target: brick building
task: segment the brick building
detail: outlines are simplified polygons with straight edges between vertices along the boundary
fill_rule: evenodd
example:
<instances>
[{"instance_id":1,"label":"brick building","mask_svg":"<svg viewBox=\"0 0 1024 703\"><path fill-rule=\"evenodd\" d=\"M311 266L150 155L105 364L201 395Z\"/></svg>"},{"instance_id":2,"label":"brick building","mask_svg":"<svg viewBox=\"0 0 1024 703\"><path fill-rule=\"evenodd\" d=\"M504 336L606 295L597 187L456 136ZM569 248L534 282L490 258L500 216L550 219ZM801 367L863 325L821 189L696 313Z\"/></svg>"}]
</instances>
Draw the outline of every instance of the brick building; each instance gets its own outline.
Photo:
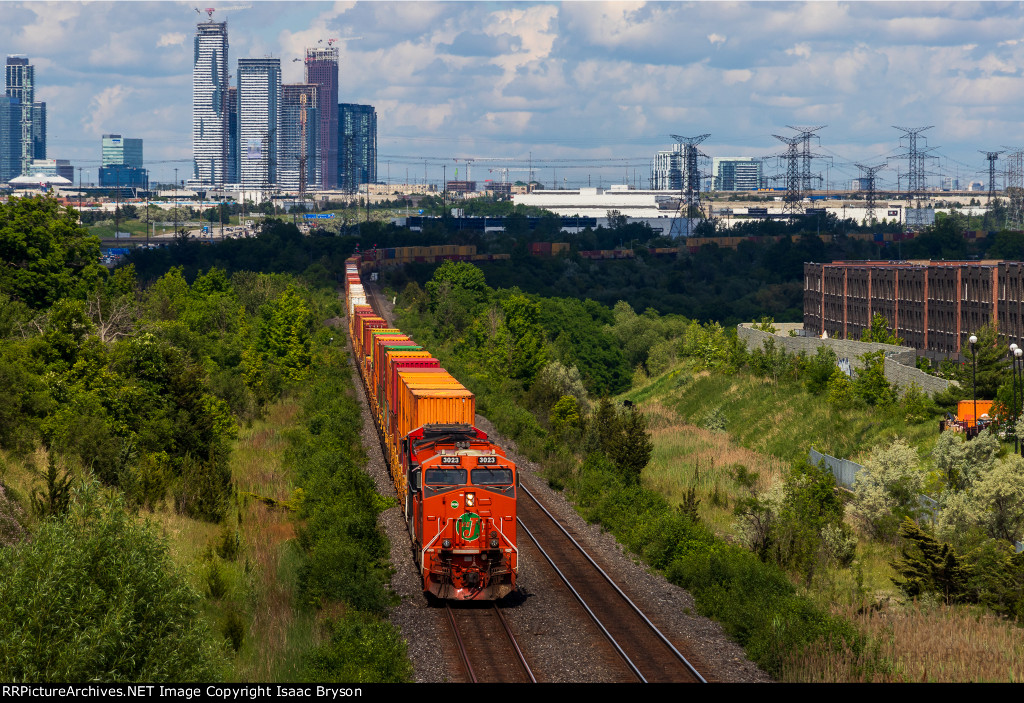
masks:
<instances>
[{"instance_id":1,"label":"brick building","mask_svg":"<svg viewBox=\"0 0 1024 703\"><path fill-rule=\"evenodd\" d=\"M1024 335L1021 307L1024 296L1024 263L993 260L959 262L911 261L837 261L830 264L804 263L804 329L810 334L856 339L867 329L874 314L881 313L904 343L935 359L958 356L968 344L967 338L989 322L994 322L1004 339L1020 342Z\"/></svg>"}]
</instances>

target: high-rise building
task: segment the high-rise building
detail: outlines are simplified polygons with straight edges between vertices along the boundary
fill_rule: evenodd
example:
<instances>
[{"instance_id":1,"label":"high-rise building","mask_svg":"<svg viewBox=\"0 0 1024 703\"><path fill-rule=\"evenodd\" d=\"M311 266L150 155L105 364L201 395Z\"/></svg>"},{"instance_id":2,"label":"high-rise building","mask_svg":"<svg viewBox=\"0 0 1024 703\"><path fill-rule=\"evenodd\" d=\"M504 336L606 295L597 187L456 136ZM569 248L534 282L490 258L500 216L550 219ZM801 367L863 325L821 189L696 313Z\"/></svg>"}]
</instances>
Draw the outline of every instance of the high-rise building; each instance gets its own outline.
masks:
<instances>
[{"instance_id":1,"label":"high-rise building","mask_svg":"<svg viewBox=\"0 0 1024 703\"><path fill-rule=\"evenodd\" d=\"M280 150L277 184L283 189L294 191L304 191L318 186L320 182L320 162L317 151L319 122L317 110L318 86L309 84L290 84L282 86L282 105L279 144Z\"/></svg>"},{"instance_id":2,"label":"high-rise building","mask_svg":"<svg viewBox=\"0 0 1024 703\"><path fill-rule=\"evenodd\" d=\"M307 48L305 60L305 83L317 85L318 102L317 107L319 124L318 135L319 171L322 175L322 187L326 189L338 188L337 167L339 155L339 123L338 100L339 66L339 53L337 48L329 46L328 48Z\"/></svg>"},{"instance_id":3,"label":"high-rise building","mask_svg":"<svg viewBox=\"0 0 1024 703\"><path fill-rule=\"evenodd\" d=\"M124 138L118 134L108 134L102 136L101 151L101 166L99 170L99 185L103 187L148 188L148 172L143 167L143 139Z\"/></svg>"},{"instance_id":4,"label":"high-rise building","mask_svg":"<svg viewBox=\"0 0 1024 703\"><path fill-rule=\"evenodd\" d=\"M211 21L198 23L194 43L193 84L193 159L194 163L193 182L198 185L221 186L226 182L228 167L228 132L229 128L227 104L228 80L228 39L226 22L215 22Z\"/></svg>"},{"instance_id":5,"label":"high-rise building","mask_svg":"<svg viewBox=\"0 0 1024 703\"><path fill-rule=\"evenodd\" d=\"M279 128L281 116L281 73L280 60L276 58L250 59L238 60L238 105L239 127L240 182L244 187L263 189L276 184L278 176L277 169L279 165Z\"/></svg>"},{"instance_id":6,"label":"high-rise building","mask_svg":"<svg viewBox=\"0 0 1024 703\"><path fill-rule=\"evenodd\" d=\"M8 56L6 63L5 85L7 97L18 99L21 109L19 144L20 148L20 174L27 175L31 169L31 162L35 159L46 159L46 103L35 102L35 85L34 68L24 56Z\"/></svg>"},{"instance_id":7,"label":"high-rise building","mask_svg":"<svg viewBox=\"0 0 1024 703\"><path fill-rule=\"evenodd\" d=\"M651 190L671 190L678 191L683 188L683 155L680 144L675 144L671 150L657 152L652 164Z\"/></svg>"},{"instance_id":8,"label":"high-rise building","mask_svg":"<svg viewBox=\"0 0 1024 703\"><path fill-rule=\"evenodd\" d=\"M762 170L762 161L755 157L713 157L713 176L712 189L723 191L757 191L761 186L763 177Z\"/></svg>"},{"instance_id":9,"label":"high-rise building","mask_svg":"<svg viewBox=\"0 0 1024 703\"><path fill-rule=\"evenodd\" d=\"M228 155L226 171L226 183L237 184L239 180L239 148L238 117L238 92L236 87L229 87L227 93L228 129Z\"/></svg>"},{"instance_id":10,"label":"high-rise building","mask_svg":"<svg viewBox=\"0 0 1024 703\"><path fill-rule=\"evenodd\" d=\"M21 162L21 117L22 113L20 100L6 96L0 96L0 184L5 184L12 179L22 175Z\"/></svg>"},{"instance_id":11,"label":"high-rise building","mask_svg":"<svg viewBox=\"0 0 1024 703\"><path fill-rule=\"evenodd\" d=\"M338 104L339 114L338 130L339 138L339 155L337 170L340 188L352 192L356 192L361 185L377 181L377 119L374 107L370 105L346 104Z\"/></svg>"},{"instance_id":12,"label":"high-rise building","mask_svg":"<svg viewBox=\"0 0 1024 703\"><path fill-rule=\"evenodd\" d=\"M32 148L33 160L46 159L46 102L33 102L32 107L31 127L32 133Z\"/></svg>"},{"instance_id":13,"label":"high-rise building","mask_svg":"<svg viewBox=\"0 0 1024 703\"><path fill-rule=\"evenodd\" d=\"M124 138L119 134L107 134L102 136L101 166L123 165L138 168L143 168L143 139Z\"/></svg>"}]
</instances>

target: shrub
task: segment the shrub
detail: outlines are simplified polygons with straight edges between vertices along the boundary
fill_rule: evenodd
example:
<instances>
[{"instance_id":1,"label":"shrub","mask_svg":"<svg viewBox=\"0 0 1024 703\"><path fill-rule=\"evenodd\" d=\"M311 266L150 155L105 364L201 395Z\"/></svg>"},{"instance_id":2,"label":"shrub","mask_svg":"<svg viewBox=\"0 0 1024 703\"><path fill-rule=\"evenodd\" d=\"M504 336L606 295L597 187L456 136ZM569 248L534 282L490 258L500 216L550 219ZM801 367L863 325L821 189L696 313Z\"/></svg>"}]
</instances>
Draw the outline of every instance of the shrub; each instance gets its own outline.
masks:
<instances>
[{"instance_id":1,"label":"shrub","mask_svg":"<svg viewBox=\"0 0 1024 703\"><path fill-rule=\"evenodd\" d=\"M326 627L329 639L304 657L300 680L315 682L380 683L403 683L412 681L412 668L406 656L406 644L394 627L369 615L353 613L341 620L327 620Z\"/></svg>"},{"instance_id":2,"label":"shrub","mask_svg":"<svg viewBox=\"0 0 1024 703\"><path fill-rule=\"evenodd\" d=\"M170 560L166 545L151 525L135 523L118 500L101 503L94 485L79 494L81 499L63 520L45 520L33 540L0 551L0 679L11 682L128 682L213 681L222 678L223 654L199 615L199 598Z\"/></svg>"}]
</instances>

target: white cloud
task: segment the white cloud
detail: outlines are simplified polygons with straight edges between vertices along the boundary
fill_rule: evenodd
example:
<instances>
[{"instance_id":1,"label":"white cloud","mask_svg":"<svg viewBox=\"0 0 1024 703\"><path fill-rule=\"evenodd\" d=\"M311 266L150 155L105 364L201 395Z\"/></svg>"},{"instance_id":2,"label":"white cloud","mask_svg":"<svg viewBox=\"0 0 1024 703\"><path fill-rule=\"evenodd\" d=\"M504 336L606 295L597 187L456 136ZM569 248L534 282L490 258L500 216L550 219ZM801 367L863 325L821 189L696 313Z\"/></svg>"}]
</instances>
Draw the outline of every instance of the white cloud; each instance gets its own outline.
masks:
<instances>
[{"instance_id":1,"label":"white cloud","mask_svg":"<svg viewBox=\"0 0 1024 703\"><path fill-rule=\"evenodd\" d=\"M110 124L119 113L123 103L134 91L133 89L122 85L115 85L104 89L91 99L85 115L82 119L84 129L93 136L99 136L106 131L110 131Z\"/></svg>"},{"instance_id":2,"label":"white cloud","mask_svg":"<svg viewBox=\"0 0 1024 703\"><path fill-rule=\"evenodd\" d=\"M793 46L784 52L788 55L804 58L809 58L811 54L811 50L808 43L801 43Z\"/></svg>"},{"instance_id":3,"label":"white cloud","mask_svg":"<svg viewBox=\"0 0 1024 703\"><path fill-rule=\"evenodd\" d=\"M161 35L157 44L158 47L173 46L178 46L183 45L186 37L184 33L176 32L171 32L169 33L165 33Z\"/></svg>"},{"instance_id":4,"label":"white cloud","mask_svg":"<svg viewBox=\"0 0 1024 703\"><path fill-rule=\"evenodd\" d=\"M726 42L727 38L726 36L714 33L707 35L707 39L712 45L719 44Z\"/></svg>"}]
</instances>

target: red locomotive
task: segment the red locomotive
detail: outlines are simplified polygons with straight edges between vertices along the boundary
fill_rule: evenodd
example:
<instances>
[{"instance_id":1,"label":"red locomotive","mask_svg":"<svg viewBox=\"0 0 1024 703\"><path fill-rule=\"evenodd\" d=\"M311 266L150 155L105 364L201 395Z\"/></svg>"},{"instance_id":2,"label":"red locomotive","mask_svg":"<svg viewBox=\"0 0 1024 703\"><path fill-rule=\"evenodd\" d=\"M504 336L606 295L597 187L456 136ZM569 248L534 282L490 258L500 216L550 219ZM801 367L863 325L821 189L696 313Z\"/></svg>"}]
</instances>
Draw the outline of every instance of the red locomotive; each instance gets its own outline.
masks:
<instances>
[{"instance_id":1,"label":"red locomotive","mask_svg":"<svg viewBox=\"0 0 1024 703\"><path fill-rule=\"evenodd\" d=\"M396 490L402 500L416 561L422 576L424 590L440 598L460 600L497 600L515 589L518 562L516 534L516 495L519 480L514 462L475 425L475 397L408 336L391 327L368 304L359 273L359 259L346 261L346 294L350 334L358 366Z\"/></svg>"}]
</instances>

